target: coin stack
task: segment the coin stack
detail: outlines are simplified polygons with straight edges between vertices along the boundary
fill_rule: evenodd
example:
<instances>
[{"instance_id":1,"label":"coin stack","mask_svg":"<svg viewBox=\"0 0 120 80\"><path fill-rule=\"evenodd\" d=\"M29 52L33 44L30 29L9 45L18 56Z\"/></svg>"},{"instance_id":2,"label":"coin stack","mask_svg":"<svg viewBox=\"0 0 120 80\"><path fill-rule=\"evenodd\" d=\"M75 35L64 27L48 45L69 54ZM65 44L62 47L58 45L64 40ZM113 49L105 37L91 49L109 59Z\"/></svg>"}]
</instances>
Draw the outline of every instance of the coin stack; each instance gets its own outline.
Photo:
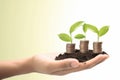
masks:
<instances>
[{"instance_id":1,"label":"coin stack","mask_svg":"<svg viewBox=\"0 0 120 80\"><path fill-rule=\"evenodd\" d=\"M102 51L102 42L94 42L93 45L93 53L101 53Z\"/></svg>"},{"instance_id":2,"label":"coin stack","mask_svg":"<svg viewBox=\"0 0 120 80\"><path fill-rule=\"evenodd\" d=\"M83 40L85 41L80 41L80 51L81 53L85 53L88 52L88 47L89 41L87 40Z\"/></svg>"},{"instance_id":3,"label":"coin stack","mask_svg":"<svg viewBox=\"0 0 120 80\"><path fill-rule=\"evenodd\" d=\"M75 51L75 44L66 44L66 53L74 53Z\"/></svg>"}]
</instances>

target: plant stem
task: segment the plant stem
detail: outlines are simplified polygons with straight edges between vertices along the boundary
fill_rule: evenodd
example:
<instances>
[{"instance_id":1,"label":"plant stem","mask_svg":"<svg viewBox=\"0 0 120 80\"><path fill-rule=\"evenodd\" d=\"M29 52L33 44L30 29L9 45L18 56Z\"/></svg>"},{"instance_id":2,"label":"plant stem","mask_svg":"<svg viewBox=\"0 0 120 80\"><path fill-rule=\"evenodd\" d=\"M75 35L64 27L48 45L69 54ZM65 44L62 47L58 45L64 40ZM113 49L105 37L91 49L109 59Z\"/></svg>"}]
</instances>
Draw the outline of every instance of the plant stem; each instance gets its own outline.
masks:
<instances>
[{"instance_id":1,"label":"plant stem","mask_svg":"<svg viewBox=\"0 0 120 80\"><path fill-rule=\"evenodd\" d=\"M85 35L84 40L86 40L86 36Z\"/></svg>"},{"instance_id":2,"label":"plant stem","mask_svg":"<svg viewBox=\"0 0 120 80\"><path fill-rule=\"evenodd\" d=\"M71 39L71 43L72 45L72 41Z\"/></svg>"},{"instance_id":3,"label":"plant stem","mask_svg":"<svg viewBox=\"0 0 120 80\"><path fill-rule=\"evenodd\" d=\"M84 40L86 40L86 34L85 32L85 36Z\"/></svg>"}]
</instances>

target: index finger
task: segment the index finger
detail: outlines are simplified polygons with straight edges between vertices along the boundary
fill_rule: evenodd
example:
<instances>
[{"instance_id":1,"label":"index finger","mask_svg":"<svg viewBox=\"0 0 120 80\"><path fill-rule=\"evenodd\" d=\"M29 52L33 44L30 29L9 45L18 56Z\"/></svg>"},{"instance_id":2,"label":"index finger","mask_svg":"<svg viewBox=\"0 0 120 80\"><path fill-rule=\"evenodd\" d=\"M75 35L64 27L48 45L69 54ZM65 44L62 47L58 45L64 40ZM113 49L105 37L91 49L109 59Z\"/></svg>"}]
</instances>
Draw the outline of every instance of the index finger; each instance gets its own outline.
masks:
<instances>
[{"instance_id":1,"label":"index finger","mask_svg":"<svg viewBox=\"0 0 120 80\"><path fill-rule=\"evenodd\" d=\"M87 69L91 68L96 65L102 62L108 58L109 56L106 54L99 54L99 55L92 59L88 61L84 62L85 63L84 67Z\"/></svg>"}]
</instances>

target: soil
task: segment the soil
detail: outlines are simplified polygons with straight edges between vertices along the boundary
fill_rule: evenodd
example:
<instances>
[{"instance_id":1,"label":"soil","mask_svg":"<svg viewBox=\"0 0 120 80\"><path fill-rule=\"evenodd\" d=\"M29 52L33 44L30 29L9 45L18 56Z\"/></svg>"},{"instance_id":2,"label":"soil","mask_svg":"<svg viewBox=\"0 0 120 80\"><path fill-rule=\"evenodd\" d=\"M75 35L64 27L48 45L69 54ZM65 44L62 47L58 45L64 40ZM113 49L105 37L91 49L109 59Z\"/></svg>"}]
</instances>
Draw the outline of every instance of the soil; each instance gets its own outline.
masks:
<instances>
[{"instance_id":1,"label":"soil","mask_svg":"<svg viewBox=\"0 0 120 80\"><path fill-rule=\"evenodd\" d=\"M107 54L107 53L103 51L102 53L93 53L93 50L89 50L89 51L85 53L81 53L79 50L75 50L75 52L73 53L67 53L65 52L64 54L60 54L57 56L56 56L55 60L60 60L68 58L75 58L76 59L80 62L84 62L89 60L95 57L100 54Z\"/></svg>"}]
</instances>

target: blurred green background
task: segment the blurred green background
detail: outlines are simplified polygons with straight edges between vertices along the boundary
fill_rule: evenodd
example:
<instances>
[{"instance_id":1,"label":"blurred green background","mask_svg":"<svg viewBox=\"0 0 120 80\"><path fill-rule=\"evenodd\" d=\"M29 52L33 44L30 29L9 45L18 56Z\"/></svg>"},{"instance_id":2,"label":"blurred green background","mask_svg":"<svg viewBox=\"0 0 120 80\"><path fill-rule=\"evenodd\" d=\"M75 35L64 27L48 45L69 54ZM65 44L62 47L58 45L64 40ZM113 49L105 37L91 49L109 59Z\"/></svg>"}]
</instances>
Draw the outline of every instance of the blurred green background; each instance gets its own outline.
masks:
<instances>
[{"instance_id":1,"label":"blurred green background","mask_svg":"<svg viewBox=\"0 0 120 80\"><path fill-rule=\"evenodd\" d=\"M0 0L0 60L12 60L19 59L31 56L39 53L44 54L49 54L49 52L55 52L57 48L55 44L59 44L56 39L57 31L59 29L61 29L58 25L61 18L59 15L63 15L59 12L62 12L62 6L59 5L62 5L62 1L52 0ZM39 79L44 80L48 80L52 79L53 80L53 77L51 76L41 74L31 73L33 74L29 74L18 76L12 77L5 80L37 80ZM57 22L54 22L55 21Z\"/></svg>"}]
</instances>

